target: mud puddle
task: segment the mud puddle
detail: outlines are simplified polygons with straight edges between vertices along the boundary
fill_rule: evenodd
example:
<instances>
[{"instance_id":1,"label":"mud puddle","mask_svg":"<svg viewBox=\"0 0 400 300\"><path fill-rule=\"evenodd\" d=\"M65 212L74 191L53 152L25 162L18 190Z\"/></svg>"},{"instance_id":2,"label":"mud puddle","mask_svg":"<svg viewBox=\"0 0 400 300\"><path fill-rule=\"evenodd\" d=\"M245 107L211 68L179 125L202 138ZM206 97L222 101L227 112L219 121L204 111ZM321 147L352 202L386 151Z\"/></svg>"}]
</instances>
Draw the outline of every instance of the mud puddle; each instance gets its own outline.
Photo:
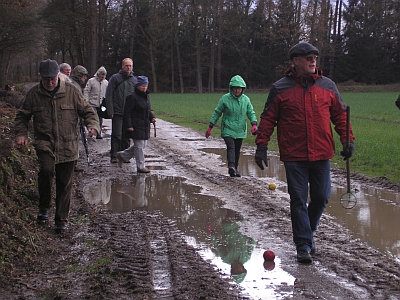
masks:
<instances>
[{"instance_id":1,"label":"mud puddle","mask_svg":"<svg viewBox=\"0 0 400 300\"><path fill-rule=\"evenodd\" d=\"M106 209L115 213L122 213L134 210L143 210L151 212L159 211L165 216L174 221L179 229L184 234L187 243L198 249L201 256L219 269L220 274L226 277L230 277L253 299L281 299L292 296L295 278L281 268L281 260L277 256L273 262L267 262L263 260L263 253L266 249L259 248L256 241L240 232L242 217L238 212L223 207L223 202L209 195L201 194L201 187L185 183L185 179L180 177L155 175L132 175L131 181L129 185L119 183L117 180L105 179L84 188L85 199L92 204L103 206Z\"/></svg>"},{"instance_id":2,"label":"mud puddle","mask_svg":"<svg viewBox=\"0 0 400 300\"><path fill-rule=\"evenodd\" d=\"M340 199L343 194L347 193L346 177L341 178L333 176L331 195L326 211L326 213L335 218L340 223L351 231L355 237L360 239L381 252L393 256L400 261L400 231L394 229L400 227L400 194L396 192L372 187L365 187L358 184L351 183L351 191L355 196L358 202L353 209L344 209L340 204ZM286 183L286 178L284 166L277 156L269 156L269 166L265 170L261 171L255 163L253 154L241 155L238 169L243 176L258 177L269 177L276 181L278 188L282 191L287 192ZM201 150L205 152L220 155L223 162L226 163L226 149L221 149L210 148Z\"/></svg>"}]
</instances>

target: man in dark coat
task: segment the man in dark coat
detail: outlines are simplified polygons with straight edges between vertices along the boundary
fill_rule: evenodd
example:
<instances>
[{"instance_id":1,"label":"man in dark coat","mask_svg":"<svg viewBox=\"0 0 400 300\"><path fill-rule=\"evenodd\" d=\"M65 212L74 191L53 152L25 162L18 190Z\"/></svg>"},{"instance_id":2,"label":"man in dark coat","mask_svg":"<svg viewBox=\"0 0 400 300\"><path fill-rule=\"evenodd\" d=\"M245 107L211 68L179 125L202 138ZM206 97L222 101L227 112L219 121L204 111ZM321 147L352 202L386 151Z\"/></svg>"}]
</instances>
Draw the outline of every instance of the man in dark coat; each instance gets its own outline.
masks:
<instances>
[{"instance_id":1,"label":"man in dark coat","mask_svg":"<svg viewBox=\"0 0 400 300\"><path fill-rule=\"evenodd\" d=\"M129 147L130 143L128 138L123 134L124 131L122 126L123 122L124 108L126 99L133 91L137 80L133 72L133 61L129 58L125 58L122 62L122 69L117 73L111 76L106 91L106 105L109 116L112 120L111 147L110 155L111 159L111 163L117 163L116 152L123 150Z\"/></svg>"}]
</instances>

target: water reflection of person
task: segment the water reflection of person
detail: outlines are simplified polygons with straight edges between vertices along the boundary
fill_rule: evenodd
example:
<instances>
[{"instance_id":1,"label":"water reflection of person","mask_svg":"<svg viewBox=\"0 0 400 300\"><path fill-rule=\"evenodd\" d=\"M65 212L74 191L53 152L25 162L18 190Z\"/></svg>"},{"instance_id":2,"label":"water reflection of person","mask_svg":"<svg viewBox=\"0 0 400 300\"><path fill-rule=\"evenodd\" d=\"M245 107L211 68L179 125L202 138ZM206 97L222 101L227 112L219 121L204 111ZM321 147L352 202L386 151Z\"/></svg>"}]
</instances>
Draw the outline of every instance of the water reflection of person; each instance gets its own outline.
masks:
<instances>
[{"instance_id":1,"label":"water reflection of person","mask_svg":"<svg viewBox=\"0 0 400 300\"><path fill-rule=\"evenodd\" d=\"M209 229L212 234L212 241L216 251L221 258L223 262L231 266L231 275L236 283L241 283L244 279L247 273L244 265L250 258L254 248L255 240L244 235L239 230L239 226L236 221L237 219L235 211L230 210L226 210L226 216L221 225L221 229L217 228L213 229L210 225Z\"/></svg>"},{"instance_id":2,"label":"water reflection of person","mask_svg":"<svg viewBox=\"0 0 400 300\"><path fill-rule=\"evenodd\" d=\"M136 208L140 208L148 206L148 200L145 194L145 176L139 176L134 177L134 185L125 185L121 186L113 191L112 198L113 200L108 207L108 208L114 212L126 212Z\"/></svg>"},{"instance_id":3,"label":"water reflection of person","mask_svg":"<svg viewBox=\"0 0 400 300\"><path fill-rule=\"evenodd\" d=\"M101 204L105 204L109 203L111 195L111 179L105 179L107 180L102 180L92 185L86 186L83 191L86 201L87 201L91 204L97 205Z\"/></svg>"}]
</instances>

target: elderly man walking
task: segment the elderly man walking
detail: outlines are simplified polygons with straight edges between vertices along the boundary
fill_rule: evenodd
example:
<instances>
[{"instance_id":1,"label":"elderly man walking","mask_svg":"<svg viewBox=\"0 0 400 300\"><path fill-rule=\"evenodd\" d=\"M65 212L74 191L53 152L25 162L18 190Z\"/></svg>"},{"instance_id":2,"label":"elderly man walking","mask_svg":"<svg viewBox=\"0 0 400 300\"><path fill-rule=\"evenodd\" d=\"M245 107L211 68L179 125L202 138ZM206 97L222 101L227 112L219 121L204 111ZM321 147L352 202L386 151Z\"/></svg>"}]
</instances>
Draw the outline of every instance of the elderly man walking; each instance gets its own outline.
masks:
<instances>
[{"instance_id":1,"label":"elderly man walking","mask_svg":"<svg viewBox=\"0 0 400 300\"><path fill-rule=\"evenodd\" d=\"M338 135L343 146L341 154L345 159L349 159L355 151L354 138L351 127L349 138L351 142L348 146L346 142L347 134L347 116L346 107L334 82L323 75L321 70L317 66L319 51L315 46L306 42L301 42L290 48L289 55L293 66L286 70L284 77L273 84L262 112L256 139L257 148L255 158L257 165L262 169L268 165L267 155L268 145L276 126L280 158L284 162L290 201L290 207L292 226L293 240L296 247L298 263L312 264L312 256L316 251L314 235L329 199L331 190L330 165L330 160L334 155L334 139L332 131L332 125ZM311 196L308 203L308 192Z\"/></svg>"},{"instance_id":2,"label":"elderly man walking","mask_svg":"<svg viewBox=\"0 0 400 300\"><path fill-rule=\"evenodd\" d=\"M79 118L83 119L90 135L96 135L100 130L97 116L90 104L84 100L82 93L68 81L59 79L59 67L56 61L48 59L40 63L39 72L41 76L41 82L29 90L20 109L17 113L15 120L16 143L21 146L28 146L28 126L31 119L33 120L34 138L33 142L40 166L38 176L39 202L39 212L37 216L38 221L43 222L48 221L51 204L53 179L56 178L55 217L56 233L67 231L68 218L72 193L75 161L79 158L78 137L78 124Z\"/></svg>"}]
</instances>

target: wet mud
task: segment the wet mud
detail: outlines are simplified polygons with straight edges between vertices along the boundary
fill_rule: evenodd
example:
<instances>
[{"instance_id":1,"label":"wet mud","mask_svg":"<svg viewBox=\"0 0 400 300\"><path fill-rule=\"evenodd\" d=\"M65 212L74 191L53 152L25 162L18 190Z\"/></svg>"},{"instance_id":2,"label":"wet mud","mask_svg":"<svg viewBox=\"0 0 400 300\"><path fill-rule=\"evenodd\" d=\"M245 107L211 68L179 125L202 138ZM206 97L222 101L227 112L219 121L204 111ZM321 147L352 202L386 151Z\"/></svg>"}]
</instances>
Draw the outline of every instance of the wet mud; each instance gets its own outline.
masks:
<instances>
[{"instance_id":1,"label":"wet mud","mask_svg":"<svg viewBox=\"0 0 400 300\"><path fill-rule=\"evenodd\" d=\"M85 171L76 174L74 199L71 210L70 230L61 236L55 234L51 223L40 228L48 235L40 250L42 260L35 260L25 273L15 278L11 287L5 290L12 299L263 299L253 296L234 281L229 271L222 270L200 255L200 251L188 243L184 233L173 219L159 212L134 209L117 213L108 209L106 204L88 203L84 188L102 180L108 179L129 186L134 176L147 176L137 174L134 160L120 168L115 164L110 164L108 152L110 141L107 134L103 140L89 139L90 157L90 166L86 166L86 156L84 150L78 163ZM188 184L200 186L202 194L218 198L227 209L241 214L240 231L253 240L259 249L273 249L282 269L295 278L293 285L281 284L273 286L273 294L264 299L400 299L400 270L398 260L376 250L357 238L334 218L324 214L315 237L317 252L312 265L299 265L296 261L295 248L292 242L288 194L279 189L272 191L267 188L272 179L268 176L262 177L244 176L240 178L229 178L226 166L219 155L201 150L205 148L224 148L223 140L215 137L205 139L202 132L193 131L158 119L157 126L157 137L149 140L146 152L146 164L151 170L151 175L184 177ZM253 281L253 289L269 289L266 278L260 278ZM373 180L354 173L352 179L367 186ZM381 179L376 183L385 188L396 189L397 185ZM244 147L243 152L254 153L254 147ZM340 178L343 170L334 170ZM265 262L260 256L260 266Z\"/></svg>"}]
</instances>

